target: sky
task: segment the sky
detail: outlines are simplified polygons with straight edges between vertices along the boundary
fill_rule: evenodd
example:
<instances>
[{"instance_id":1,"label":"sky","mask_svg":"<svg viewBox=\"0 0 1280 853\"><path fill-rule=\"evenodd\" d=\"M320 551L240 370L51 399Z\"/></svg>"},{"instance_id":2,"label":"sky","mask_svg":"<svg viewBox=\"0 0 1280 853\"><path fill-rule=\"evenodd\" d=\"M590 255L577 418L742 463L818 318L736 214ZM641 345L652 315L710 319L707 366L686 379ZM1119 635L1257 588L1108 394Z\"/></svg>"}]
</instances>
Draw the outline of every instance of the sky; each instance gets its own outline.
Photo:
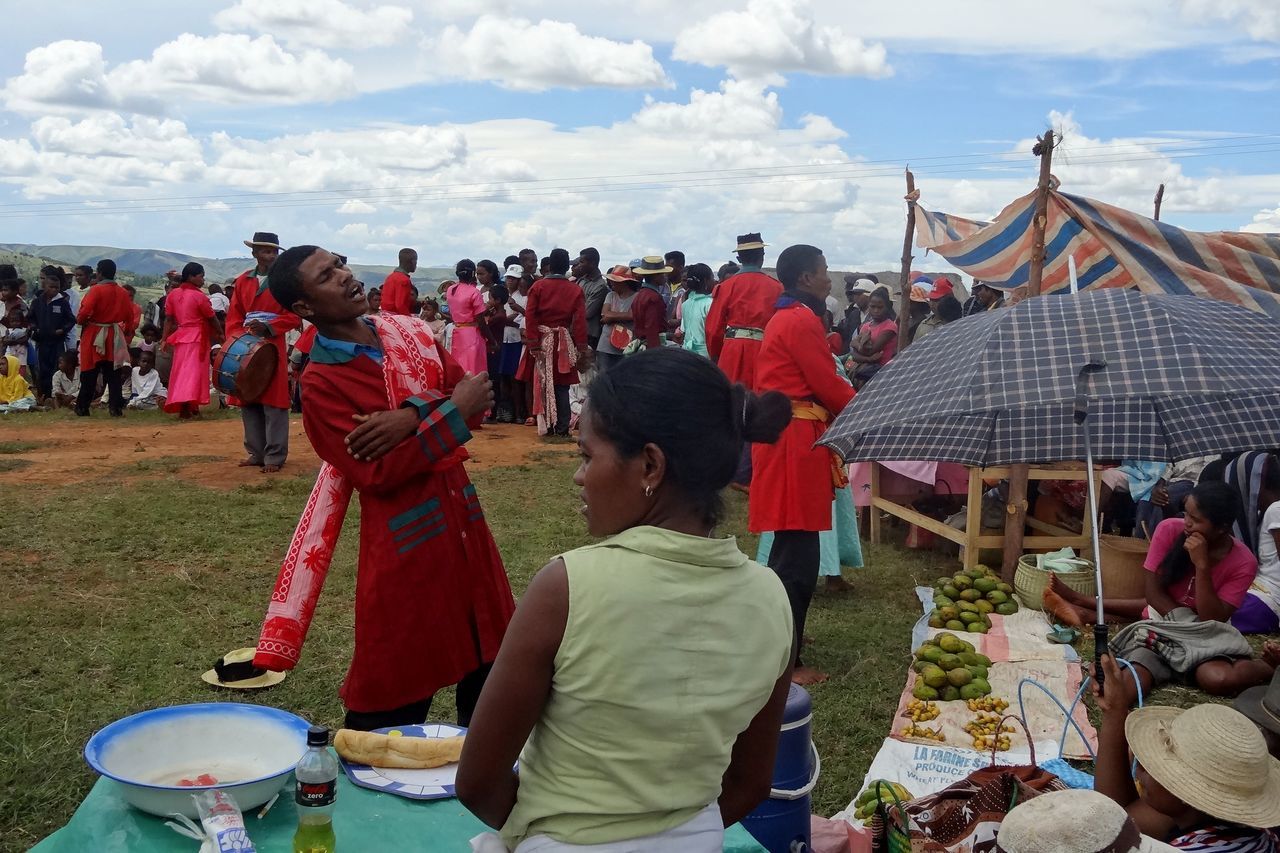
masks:
<instances>
[{"instance_id":1,"label":"sky","mask_svg":"<svg viewBox=\"0 0 1280 853\"><path fill-rule=\"evenodd\" d=\"M220 257L240 255L253 231L277 231L285 245L319 243L362 263L392 264L401 245L417 248L425 266L550 248L597 246L607 264L677 248L714 266L730 258L736 234L761 231L774 253L792 242L818 245L835 268L896 268L903 247L905 168L911 166L926 207L987 220L1036 184L1035 137L1051 129L1063 136L1052 167L1064 190L1149 214L1156 185L1166 183L1162 220L1192 229L1280 231L1280 8L1276 0L1078 0L1065 6L994 0L406 0L114 0L108 4L48 0L6 20L6 48L0 55L0 242L111 245Z\"/></svg>"}]
</instances>

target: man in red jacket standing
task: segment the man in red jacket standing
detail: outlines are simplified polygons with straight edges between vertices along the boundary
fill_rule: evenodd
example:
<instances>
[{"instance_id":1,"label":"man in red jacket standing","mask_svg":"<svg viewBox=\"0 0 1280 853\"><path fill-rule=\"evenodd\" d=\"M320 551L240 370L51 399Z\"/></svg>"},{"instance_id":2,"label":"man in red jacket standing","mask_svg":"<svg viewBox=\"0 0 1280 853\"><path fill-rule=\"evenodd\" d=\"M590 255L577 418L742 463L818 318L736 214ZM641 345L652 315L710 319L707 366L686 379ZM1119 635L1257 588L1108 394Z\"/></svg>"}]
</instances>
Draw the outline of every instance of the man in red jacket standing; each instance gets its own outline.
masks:
<instances>
[{"instance_id":1,"label":"man in red jacket standing","mask_svg":"<svg viewBox=\"0 0 1280 853\"><path fill-rule=\"evenodd\" d=\"M387 276L382 287L380 308L382 312L406 316L412 314L412 304L413 300L411 276L416 270L418 259L416 251L410 248L402 248L398 256L398 267Z\"/></svg>"},{"instance_id":2,"label":"man in red jacket standing","mask_svg":"<svg viewBox=\"0 0 1280 853\"><path fill-rule=\"evenodd\" d=\"M260 467L263 473L273 473L282 469L288 454L289 411L291 404L288 381L287 347L284 340L286 333L299 328L302 322L295 314L281 307L268 288L268 275L281 250L278 235L268 232L256 232L252 240L243 241L251 248L256 267L243 273L236 279L226 318L226 345L247 332L261 337L274 352L276 367L269 388L259 399L247 401L232 397L230 403L241 407L246 457L238 464L242 467Z\"/></svg>"},{"instance_id":3,"label":"man in red jacket standing","mask_svg":"<svg viewBox=\"0 0 1280 853\"><path fill-rule=\"evenodd\" d=\"M829 424L855 396L851 385L837 376L835 363L826 340L825 301L832 288L822 250L803 244L784 249L778 260L777 272L785 289L777 304L777 310L766 326L756 365L756 392L779 391L792 399L793 418L776 444L752 444L754 479L749 506L749 527L753 532L776 531L768 565L780 576L791 604L795 629L796 657L792 680L801 685L825 681L826 675L802 663L799 656L808 608L816 585L820 560L819 532L830 529L835 484L844 468L827 448L814 446Z\"/></svg>"},{"instance_id":4,"label":"man in red jacket standing","mask_svg":"<svg viewBox=\"0 0 1280 853\"><path fill-rule=\"evenodd\" d=\"M127 291L114 281L117 270L114 260L104 259L97 263L97 280L86 293L77 314L77 321L82 328L79 351L81 378L81 387L76 406L76 414L83 417L90 415L90 404L96 394L98 374L103 374L109 397L109 410L112 417L123 417L124 409L121 380L118 369L128 361L128 343L135 331L134 304Z\"/></svg>"}]
</instances>

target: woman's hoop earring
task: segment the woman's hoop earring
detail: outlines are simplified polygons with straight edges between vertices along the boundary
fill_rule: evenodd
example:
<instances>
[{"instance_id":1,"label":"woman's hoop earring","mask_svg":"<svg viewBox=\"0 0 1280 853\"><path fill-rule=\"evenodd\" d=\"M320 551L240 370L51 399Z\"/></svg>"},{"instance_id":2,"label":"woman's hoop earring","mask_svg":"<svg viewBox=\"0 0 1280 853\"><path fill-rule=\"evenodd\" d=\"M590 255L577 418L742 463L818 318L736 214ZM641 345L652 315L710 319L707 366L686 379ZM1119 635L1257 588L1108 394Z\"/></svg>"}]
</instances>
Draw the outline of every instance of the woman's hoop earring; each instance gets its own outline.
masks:
<instances>
[{"instance_id":1,"label":"woman's hoop earring","mask_svg":"<svg viewBox=\"0 0 1280 853\"><path fill-rule=\"evenodd\" d=\"M651 486L646 486L644 489L644 493L646 497L652 497L652 491L653 491Z\"/></svg>"}]
</instances>

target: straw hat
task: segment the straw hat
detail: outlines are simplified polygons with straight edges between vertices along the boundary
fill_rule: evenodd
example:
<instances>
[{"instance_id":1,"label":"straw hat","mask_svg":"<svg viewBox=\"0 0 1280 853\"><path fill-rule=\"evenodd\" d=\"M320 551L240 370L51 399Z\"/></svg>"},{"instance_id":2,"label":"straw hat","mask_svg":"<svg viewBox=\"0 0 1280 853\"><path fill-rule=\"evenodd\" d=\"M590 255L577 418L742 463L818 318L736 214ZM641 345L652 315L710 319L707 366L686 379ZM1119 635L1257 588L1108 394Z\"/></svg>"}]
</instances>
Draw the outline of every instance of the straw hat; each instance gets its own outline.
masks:
<instances>
[{"instance_id":1,"label":"straw hat","mask_svg":"<svg viewBox=\"0 0 1280 853\"><path fill-rule=\"evenodd\" d=\"M266 247L280 249L279 239L277 234L270 232L255 232L252 239L243 241L245 245L251 248L256 247Z\"/></svg>"},{"instance_id":2,"label":"straw hat","mask_svg":"<svg viewBox=\"0 0 1280 853\"><path fill-rule=\"evenodd\" d=\"M261 669L253 666L253 659L257 649L241 648L228 653L216 663L213 668L203 673L201 679L210 685L234 689L252 689L270 687L280 683L285 679L286 673Z\"/></svg>"},{"instance_id":3,"label":"straw hat","mask_svg":"<svg viewBox=\"0 0 1280 853\"><path fill-rule=\"evenodd\" d=\"M633 266L632 271L639 276L645 276L672 273L672 268L666 262L664 256L644 256L639 265Z\"/></svg>"},{"instance_id":4,"label":"straw hat","mask_svg":"<svg viewBox=\"0 0 1280 853\"><path fill-rule=\"evenodd\" d=\"M617 282L626 282L639 283L638 277L628 266L619 264L613 267L606 273L605 278L610 281Z\"/></svg>"},{"instance_id":5,"label":"straw hat","mask_svg":"<svg viewBox=\"0 0 1280 853\"><path fill-rule=\"evenodd\" d=\"M1248 718L1228 706L1205 703L1186 710L1166 707L1147 707L1133 712L1126 721L1125 733L1132 752L1154 780L1186 804L1213 817L1254 828L1267 828L1280 825L1280 762L1269 755L1262 734Z\"/></svg>"},{"instance_id":6,"label":"straw hat","mask_svg":"<svg viewBox=\"0 0 1280 853\"><path fill-rule=\"evenodd\" d=\"M1017 805L999 826L996 849L1002 853L1117 853L1172 851L1176 848L1142 835L1123 807L1104 795L1091 790L1065 790L1043 794Z\"/></svg>"},{"instance_id":7,"label":"straw hat","mask_svg":"<svg viewBox=\"0 0 1280 853\"><path fill-rule=\"evenodd\" d=\"M734 251L737 252L755 249L763 249L768 245L762 241L761 233L755 232L737 236L737 242Z\"/></svg>"}]
</instances>

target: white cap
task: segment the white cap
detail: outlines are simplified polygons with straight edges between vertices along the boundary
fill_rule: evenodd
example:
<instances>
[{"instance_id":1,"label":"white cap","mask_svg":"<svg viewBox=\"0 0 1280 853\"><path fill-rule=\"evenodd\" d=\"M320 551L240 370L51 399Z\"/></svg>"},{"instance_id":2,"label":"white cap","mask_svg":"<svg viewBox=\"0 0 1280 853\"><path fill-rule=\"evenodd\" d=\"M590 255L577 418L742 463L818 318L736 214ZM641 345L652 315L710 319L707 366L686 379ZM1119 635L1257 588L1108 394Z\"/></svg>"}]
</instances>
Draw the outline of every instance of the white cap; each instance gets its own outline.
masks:
<instances>
[{"instance_id":1,"label":"white cap","mask_svg":"<svg viewBox=\"0 0 1280 853\"><path fill-rule=\"evenodd\" d=\"M865 293L869 294L875 291L878 286L874 281L866 278L859 278L853 283L852 292Z\"/></svg>"},{"instance_id":2,"label":"white cap","mask_svg":"<svg viewBox=\"0 0 1280 853\"><path fill-rule=\"evenodd\" d=\"M518 264L513 264L508 266L503 277L514 277L519 278L524 275L524 270L522 266Z\"/></svg>"}]
</instances>

